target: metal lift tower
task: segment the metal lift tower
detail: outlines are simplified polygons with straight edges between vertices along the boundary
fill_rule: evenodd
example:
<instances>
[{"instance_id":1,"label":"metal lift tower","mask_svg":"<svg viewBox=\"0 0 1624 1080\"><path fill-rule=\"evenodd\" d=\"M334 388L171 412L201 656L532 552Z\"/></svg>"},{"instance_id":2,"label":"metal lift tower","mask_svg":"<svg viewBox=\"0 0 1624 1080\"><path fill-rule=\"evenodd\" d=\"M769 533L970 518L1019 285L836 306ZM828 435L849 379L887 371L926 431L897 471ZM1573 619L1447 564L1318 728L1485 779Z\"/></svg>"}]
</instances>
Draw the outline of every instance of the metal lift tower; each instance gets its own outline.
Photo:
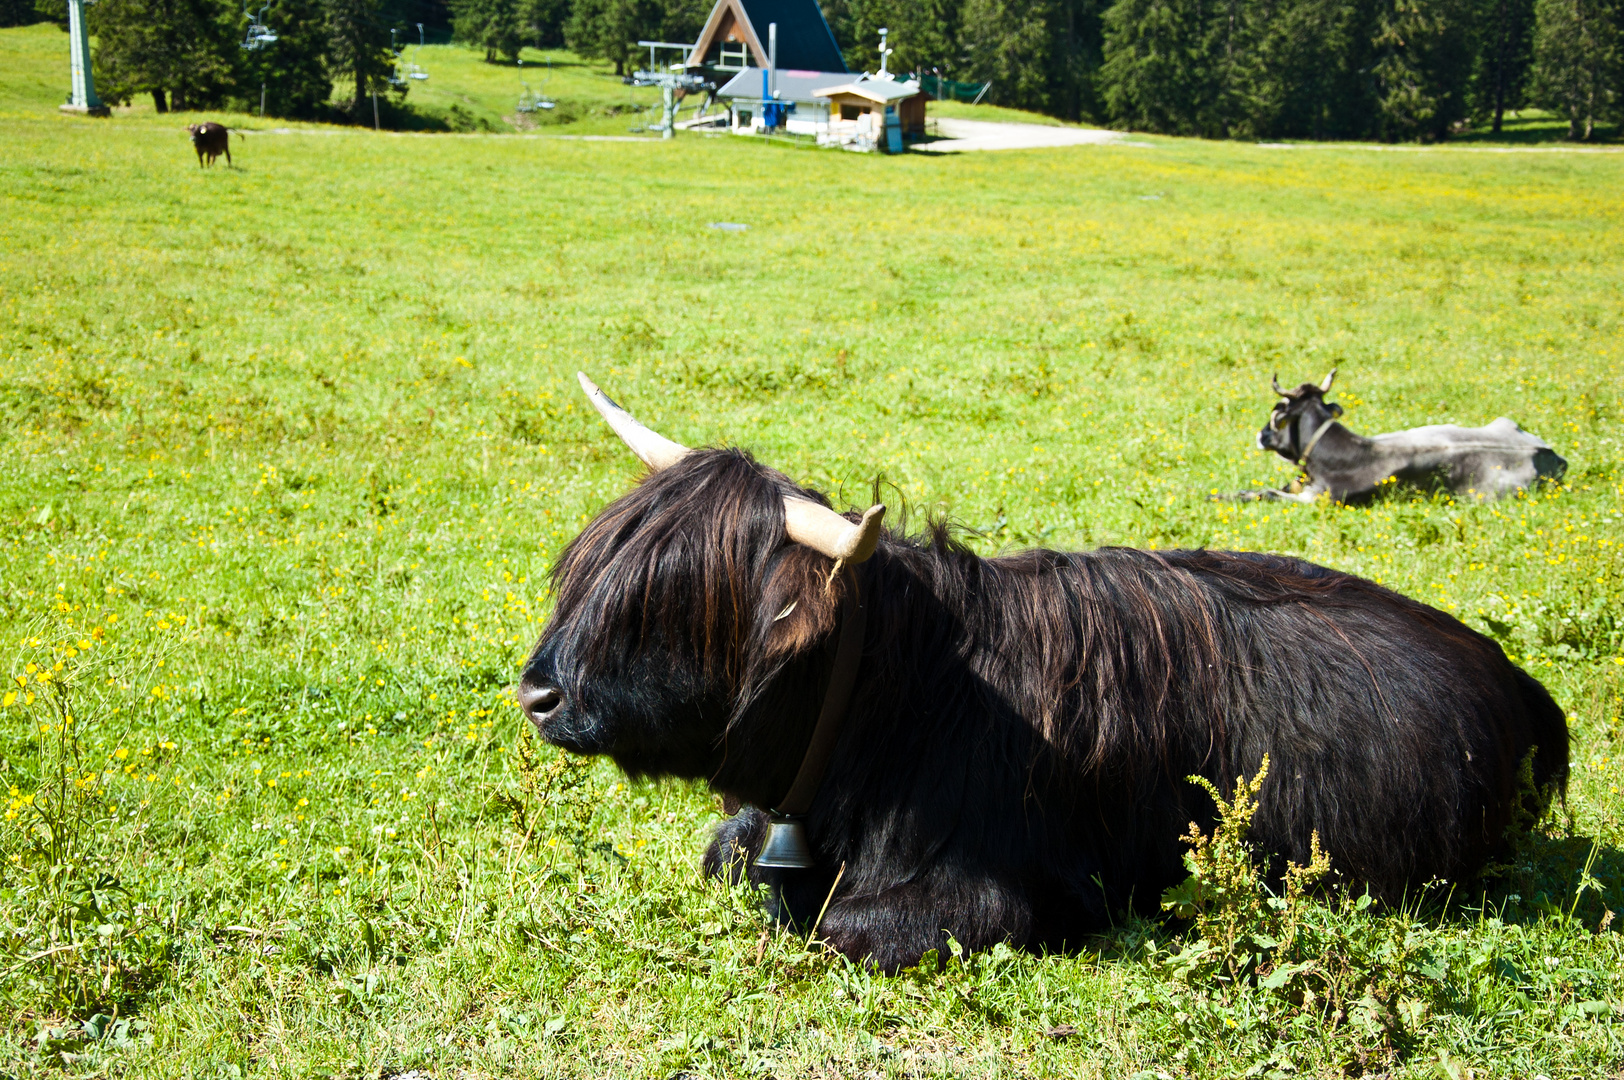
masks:
<instances>
[{"instance_id":1,"label":"metal lift tower","mask_svg":"<svg viewBox=\"0 0 1624 1080\"><path fill-rule=\"evenodd\" d=\"M69 16L71 78L71 91L68 102L60 106L61 111L107 118L111 111L99 98L94 90L87 28L84 8L89 0L67 0Z\"/></svg>"},{"instance_id":2,"label":"metal lift tower","mask_svg":"<svg viewBox=\"0 0 1624 1080\"><path fill-rule=\"evenodd\" d=\"M650 64L648 69L636 71L623 79L627 84L638 86L659 86L662 90L663 120L652 128L661 132L662 138L669 139L674 136L677 107L676 91L692 92L715 89L715 84L701 76L686 73L687 58L694 47L690 44L649 41L638 41L637 45L650 48ZM664 70L659 70L656 53L658 49L678 50L684 59Z\"/></svg>"}]
</instances>

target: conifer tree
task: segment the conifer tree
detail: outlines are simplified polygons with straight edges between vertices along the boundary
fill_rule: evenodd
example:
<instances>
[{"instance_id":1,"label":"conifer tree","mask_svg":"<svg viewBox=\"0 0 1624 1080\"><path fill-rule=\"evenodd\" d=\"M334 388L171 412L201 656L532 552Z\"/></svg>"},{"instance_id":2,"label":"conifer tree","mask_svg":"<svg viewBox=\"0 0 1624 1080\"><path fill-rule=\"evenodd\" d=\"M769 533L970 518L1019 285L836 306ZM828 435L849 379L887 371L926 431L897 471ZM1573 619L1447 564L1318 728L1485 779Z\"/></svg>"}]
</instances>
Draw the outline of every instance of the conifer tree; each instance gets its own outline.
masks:
<instances>
[{"instance_id":1,"label":"conifer tree","mask_svg":"<svg viewBox=\"0 0 1624 1080\"><path fill-rule=\"evenodd\" d=\"M240 71L240 10L222 0L104 0L87 8L90 32L94 35L93 65L99 94L107 101L128 102L135 93L151 93L158 112L213 107L238 88Z\"/></svg>"},{"instance_id":2,"label":"conifer tree","mask_svg":"<svg viewBox=\"0 0 1624 1080\"><path fill-rule=\"evenodd\" d=\"M39 21L50 22L66 33L69 28L69 21L67 0L34 0L33 5L35 18L27 19L28 24Z\"/></svg>"},{"instance_id":3,"label":"conifer tree","mask_svg":"<svg viewBox=\"0 0 1624 1080\"><path fill-rule=\"evenodd\" d=\"M1532 58L1532 41L1534 22L1534 0L1481 0L1476 12L1477 46L1470 93L1472 114L1477 118L1490 118L1492 133L1501 134L1505 111L1521 108L1525 103Z\"/></svg>"},{"instance_id":4,"label":"conifer tree","mask_svg":"<svg viewBox=\"0 0 1624 1080\"><path fill-rule=\"evenodd\" d=\"M1174 134L1200 134L1201 117L1208 112L1212 91L1205 49L1209 42L1203 0L1118 0L1104 15L1104 60L1100 71L1101 95L1109 116L1121 127Z\"/></svg>"},{"instance_id":5,"label":"conifer tree","mask_svg":"<svg viewBox=\"0 0 1624 1080\"><path fill-rule=\"evenodd\" d=\"M36 10L33 0L0 0L0 27L7 27L28 25L44 20Z\"/></svg>"},{"instance_id":6,"label":"conifer tree","mask_svg":"<svg viewBox=\"0 0 1624 1080\"><path fill-rule=\"evenodd\" d=\"M526 42L534 47L546 49L559 48L565 45L565 27L569 19L571 6L570 0L519 0L521 21Z\"/></svg>"},{"instance_id":7,"label":"conifer tree","mask_svg":"<svg viewBox=\"0 0 1624 1080\"><path fill-rule=\"evenodd\" d=\"M1619 115L1621 70L1619 34L1614 11L1604 0L1536 0L1533 73L1534 97L1541 106L1556 112L1568 121L1568 138L1588 141L1598 120L1613 120Z\"/></svg>"},{"instance_id":8,"label":"conifer tree","mask_svg":"<svg viewBox=\"0 0 1624 1080\"><path fill-rule=\"evenodd\" d=\"M844 0L828 7L826 15L835 38L841 45L847 67L854 72L877 70L879 29L888 28L890 47L895 50L887 69L894 73L927 71L935 67L950 72L959 58L957 39L958 0Z\"/></svg>"},{"instance_id":9,"label":"conifer tree","mask_svg":"<svg viewBox=\"0 0 1624 1080\"><path fill-rule=\"evenodd\" d=\"M389 33L383 19L379 0L325 0L327 28L327 59L329 70L336 80L350 83L354 91L349 110L354 121L364 122L370 109L368 99L374 94L385 93L390 89L388 79L394 69L394 59L389 49Z\"/></svg>"},{"instance_id":10,"label":"conifer tree","mask_svg":"<svg viewBox=\"0 0 1624 1080\"><path fill-rule=\"evenodd\" d=\"M972 80L993 82L989 101L1020 108L1047 111L1053 108L1051 77L1052 42L1046 2L1027 3L1020 0L964 0L961 39Z\"/></svg>"},{"instance_id":11,"label":"conifer tree","mask_svg":"<svg viewBox=\"0 0 1624 1080\"><path fill-rule=\"evenodd\" d=\"M452 7L454 40L484 49L486 63L495 62L499 55L509 60L516 60L526 38L519 0L453 0Z\"/></svg>"},{"instance_id":12,"label":"conifer tree","mask_svg":"<svg viewBox=\"0 0 1624 1080\"><path fill-rule=\"evenodd\" d=\"M1374 135L1391 141L1419 139L1430 141L1445 138L1454 124L1465 116L1471 56L1466 17L1469 10L1461 0L1381 0L1372 36L1375 58L1371 68L1376 87Z\"/></svg>"},{"instance_id":13,"label":"conifer tree","mask_svg":"<svg viewBox=\"0 0 1624 1080\"><path fill-rule=\"evenodd\" d=\"M1054 41L1051 63L1052 90L1050 95L1051 107L1058 115L1068 119L1099 118L1101 109L1098 93L1099 72L1103 57L1103 13L1110 0L1062 0L1052 6L1050 23Z\"/></svg>"},{"instance_id":14,"label":"conifer tree","mask_svg":"<svg viewBox=\"0 0 1624 1080\"><path fill-rule=\"evenodd\" d=\"M1099 68L1101 34L1099 9L1094 0L1039 0L1030 4L1012 0L964 0L958 19L958 38L964 59L961 77L993 83L988 99L995 103L1049 112L1072 120L1095 111L1094 72Z\"/></svg>"},{"instance_id":15,"label":"conifer tree","mask_svg":"<svg viewBox=\"0 0 1624 1080\"><path fill-rule=\"evenodd\" d=\"M278 41L248 54L242 89L249 111L257 111L263 87L266 115L302 119L317 119L327 114L333 87L327 61L329 33L325 5L319 0L273 0L264 16L267 25L278 34Z\"/></svg>"},{"instance_id":16,"label":"conifer tree","mask_svg":"<svg viewBox=\"0 0 1624 1080\"><path fill-rule=\"evenodd\" d=\"M635 41L647 38L647 28L657 21L657 13L651 0L575 0L565 29L566 41L571 49L584 57L602 59L614 64L616 75L624 75L639 51Z\"/></svg>"},{"instance_id":17,"label":"conifer tree","mask_svg":"<svg viewBox=\"0 0 1624 1080\"><path fill-rule=\"evenodd\" d=\"M1249 8L1253 54L1246 85L1236 90L1245 132L1260 137L1318 139L1366 136L1372 109L1368 75L1368 37L1361 20L1367 16L1369 5L1356 0L1256 0Z\"/></svg>"},{"instance_id":18,"label":"conifer tree","mask_svg":"<svg viewBox=\"0 0 1624 1080\"><path fill-rule=\"evenodd\" d=\"M572 50L585 57L601 59L614 63L617 75L623 75L646 53L635 44L637 40L693 41L711 7L700 0L573 0L570 16L565 26L565 39Z\"/></svg>"}]
</instances>

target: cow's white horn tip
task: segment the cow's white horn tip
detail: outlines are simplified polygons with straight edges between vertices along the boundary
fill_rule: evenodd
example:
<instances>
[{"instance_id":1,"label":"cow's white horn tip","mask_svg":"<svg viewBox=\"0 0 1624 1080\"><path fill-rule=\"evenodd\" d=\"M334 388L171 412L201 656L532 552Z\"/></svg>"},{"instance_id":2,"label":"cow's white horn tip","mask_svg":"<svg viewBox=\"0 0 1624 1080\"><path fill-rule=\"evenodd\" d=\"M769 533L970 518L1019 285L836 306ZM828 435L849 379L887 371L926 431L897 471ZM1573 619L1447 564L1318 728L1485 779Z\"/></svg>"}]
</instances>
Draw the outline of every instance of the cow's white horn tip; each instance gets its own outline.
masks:
<instances>
[{"instance_id":1,"label":"cow's white horn tip","mask_svg":"<svg viewBox=\"0 0 1624 1080\"><path fill-rule=\"evenodd\" d=\"M862 562L869 558L876 549L886 508L883 504L876 504L865 511L860 522L856 524L848 535L847 551L842 557L848 562Z\"/></svg>"}]
</instances>

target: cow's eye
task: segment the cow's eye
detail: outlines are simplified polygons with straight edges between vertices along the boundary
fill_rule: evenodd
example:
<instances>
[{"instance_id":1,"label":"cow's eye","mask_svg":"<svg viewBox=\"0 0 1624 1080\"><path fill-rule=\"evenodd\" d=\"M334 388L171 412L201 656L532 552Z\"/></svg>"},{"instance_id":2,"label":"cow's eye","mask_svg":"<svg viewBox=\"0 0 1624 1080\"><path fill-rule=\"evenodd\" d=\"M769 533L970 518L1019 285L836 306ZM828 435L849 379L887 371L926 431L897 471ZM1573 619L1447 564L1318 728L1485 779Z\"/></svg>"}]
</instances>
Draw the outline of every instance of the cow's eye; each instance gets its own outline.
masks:
<instances>
[{"instance_id":1,"label":"cow's eye","mask_svg":"<svg viewBox=\"0 0 1624 1080\"><path fill-rule=\"evenodd\" d=\"M1275 430L1279 430L1285 426L1289 418L1288 414L1280 410L1276 410L1271 417L1271 427Z\"/></svg>"}]
</instances>

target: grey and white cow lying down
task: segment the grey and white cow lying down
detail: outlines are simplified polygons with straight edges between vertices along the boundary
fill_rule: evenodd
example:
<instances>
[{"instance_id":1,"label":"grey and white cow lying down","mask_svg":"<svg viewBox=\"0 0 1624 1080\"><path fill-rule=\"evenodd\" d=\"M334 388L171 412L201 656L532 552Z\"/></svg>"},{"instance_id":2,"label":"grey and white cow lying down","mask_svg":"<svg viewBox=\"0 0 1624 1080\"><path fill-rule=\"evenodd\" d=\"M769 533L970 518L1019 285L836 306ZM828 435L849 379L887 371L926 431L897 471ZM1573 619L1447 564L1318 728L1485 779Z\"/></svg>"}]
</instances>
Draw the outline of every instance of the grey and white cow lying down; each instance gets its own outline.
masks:
<instances>
[{"instance_id":1,"label":"grey and white cow lying down","mask_svg":"<svg viewBox=\"0 0 1624 1080\"><path fill-rule=\"evenodd\" d=\"M1567 462L1538 437L1522 430L1513 420L1501 416L1482 428L1465 428L1454 425L1432 425L1367 437L1355 434L1337 421L1343 408L1324 399L1337 372L1333 369L1318 386L1307 382L1294 390L1283 390L1275 378L1272 388L1281 398L1258 437L1258 448L1274 451L1299 466L1307 479L1283 488L1240 492L1227 498L1246 500L1274 499L1308 503L1325 494L1337 502L1355 502L1375 496L1386 484L1404 484L1427 490L1444 490L1481 499L1502 497L1547 480L1559 480L1565 473Z\"/></svg>"}]
</instances>

